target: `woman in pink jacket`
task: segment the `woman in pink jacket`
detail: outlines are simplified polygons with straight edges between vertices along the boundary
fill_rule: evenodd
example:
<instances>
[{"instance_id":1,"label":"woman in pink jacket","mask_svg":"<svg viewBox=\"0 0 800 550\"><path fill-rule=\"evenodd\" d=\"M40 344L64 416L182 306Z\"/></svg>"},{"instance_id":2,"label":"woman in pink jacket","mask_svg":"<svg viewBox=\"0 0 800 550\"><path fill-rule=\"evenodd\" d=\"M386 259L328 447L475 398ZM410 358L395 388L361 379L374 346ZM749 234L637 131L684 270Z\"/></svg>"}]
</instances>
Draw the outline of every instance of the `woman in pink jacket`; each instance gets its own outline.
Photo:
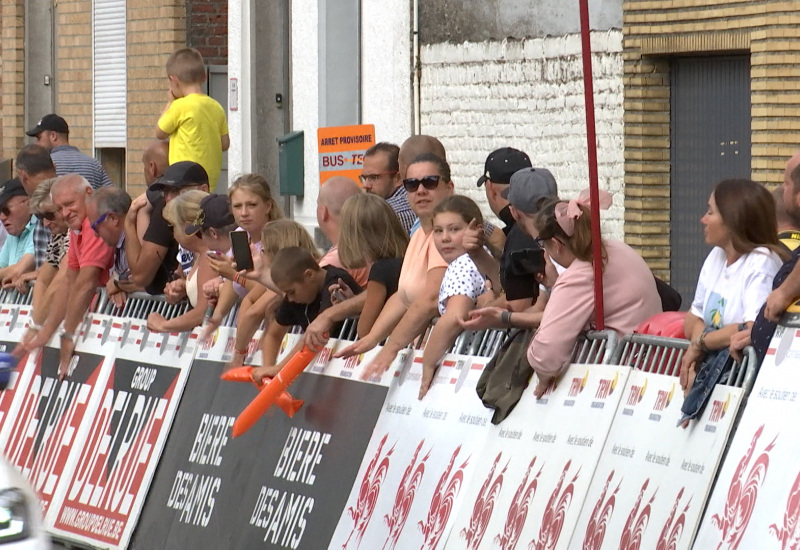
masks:
<instances>
[{"instance_id":1,"label":"woman in pink jacket","mask_svg":"<svg viewBox=\"0 0 800 550\"><path fill-rule=\"evenodd\" d=\"M570 362L572 350L580 333L591 328L595 317L592 236L590 226L589 193L587 188L577 199L568 202L555 200L544 205L537 215L534 225L538 233L537 242L545 249L546 262L554 261L567 269L554 280L545 283L552 288L540 325L528 349L527 357L538 378L535 395L540 398L552 382L565 371ZM604 327L621 335L632 332L644 320L662 311L661 302L653 275L644 261L632 248L620 241L603 239L601 243L603 279ZM611 202L610 194L600 190L600 206L607 209Z\"/></svg>"}]
</instances>

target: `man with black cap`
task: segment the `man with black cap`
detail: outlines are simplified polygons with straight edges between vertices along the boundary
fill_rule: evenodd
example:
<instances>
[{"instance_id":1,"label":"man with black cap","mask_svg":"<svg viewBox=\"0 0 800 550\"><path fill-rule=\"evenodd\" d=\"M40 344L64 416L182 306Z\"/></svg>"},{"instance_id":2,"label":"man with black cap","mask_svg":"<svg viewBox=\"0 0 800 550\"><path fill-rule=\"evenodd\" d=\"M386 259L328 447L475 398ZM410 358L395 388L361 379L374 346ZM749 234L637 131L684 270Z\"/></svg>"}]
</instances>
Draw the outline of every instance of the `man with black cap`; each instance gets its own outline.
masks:
<instances>
[{"instance_id":1,"label":"man with black cap","mask_svg":"<svg viewBox=\"0 0 800 550\"><path fill-rule=\"evenodd\" d=\"M477 180L478 187L484 187L488 203L494 214L505 224L504 233L508 235L515 222L510 210L508 200L502 196L502 192L507 189L512 175L519 170L532 166L529 156L522 151L509 147L505 147L496 150L489 154L485 162L484 174Z\"/></svg>"},{"instance_id":2,"label":"man with black cap","mask_svg":"<svg viewBox=\"0 0 800 550\"><path fill-rule=\"evenodd\" d=\"M130 270L130 280L151 294L161 294L178 267L178 243L174 238L172 229L163 217L163 209L166 203L185 191L192 189L198 189L208 192L209 186L208 176L205 170L200 164L190 161L182 161L169 166L161 177L149 187L148 193L135 198L125 219L125 230L128 235L137 235L137 213L148 204L148 194L154 198L152 214L142 242L135 238L126 239L125 248Z\"/></svg>"},{"instance_id":3,"label":"man with black cap","mask_svg":"<svg viewBox=\"0 0 800 550\"><path fill-rule=\"evenodd\" d=\"M4 286L15 282L21 275L34 269L34 250L33 235L36 219L31 214L28 202L28 196L19 179L15 178L6 182L0 189L0 221L8 234L0 252L0 280Z\"/></svg>"},{"instance_id":4,"label":"man with black cap","mask_svg":"<svg viewBox=\"0 0 800 550\"><path fill-rule=\"evenodd\" d=\"M111 180L102 166L97 160L82 153L75 147L69 144L69 128L67 122L61 117L56 114L48 114L38 121L37 125L25 133L29 136L36 138L36 143L49 151L56 168L57 175L61 176L72 173L76 173L84 177L91 185L95 189L111 184Z\"/></svg>"}]
</instances>

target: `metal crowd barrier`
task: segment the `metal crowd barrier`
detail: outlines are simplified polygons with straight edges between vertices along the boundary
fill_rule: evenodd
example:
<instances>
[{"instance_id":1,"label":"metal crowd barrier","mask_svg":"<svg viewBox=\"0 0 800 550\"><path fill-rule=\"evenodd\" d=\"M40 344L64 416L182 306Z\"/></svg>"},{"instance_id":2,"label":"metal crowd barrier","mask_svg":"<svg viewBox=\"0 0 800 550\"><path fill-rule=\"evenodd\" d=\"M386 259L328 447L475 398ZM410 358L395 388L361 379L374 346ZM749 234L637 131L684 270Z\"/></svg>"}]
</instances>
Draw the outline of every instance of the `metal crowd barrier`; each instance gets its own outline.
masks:
<instances>
[{"instance_id":1,"label":"metal crowd barrier","mask_svg":"<svg viewBox=\"0 0 800 550\"><path fill-rule=\"evenodd\" d=\"M0 290L0 304L19 305L32 305L32 288L25 293L20 293L14 289L4 289Z\"/></svg>"},{"instance_id":2,"label":"metal crowd barrier","mask_svg":"<svg viewBox=\"0 0 800 550\"><path fill-rule=\"evenodd\" d=\"M612 330L606 330L602 331L593 331L581 334L575 344L572 354L571 363L584 364L611 364L618 344L618 336L616 332Z\"/></svg>"}]
</instances>

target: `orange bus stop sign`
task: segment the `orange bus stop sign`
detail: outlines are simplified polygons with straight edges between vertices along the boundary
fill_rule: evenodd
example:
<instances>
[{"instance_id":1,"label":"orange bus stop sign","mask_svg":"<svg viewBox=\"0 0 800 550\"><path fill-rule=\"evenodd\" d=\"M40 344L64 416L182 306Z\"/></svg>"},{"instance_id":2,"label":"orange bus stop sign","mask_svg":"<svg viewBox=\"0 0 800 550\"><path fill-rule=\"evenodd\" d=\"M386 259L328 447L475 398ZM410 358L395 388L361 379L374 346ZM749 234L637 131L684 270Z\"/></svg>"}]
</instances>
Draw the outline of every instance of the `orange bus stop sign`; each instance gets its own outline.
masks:
<instances>
[{"instance_id":1,"label":"orange bus stop sign","mask_svg":"<svg viewBox=\"0 0 800 550\"><path fill-rule=\"evenodd\" d=\"M318 130L318 141L320 185L333 176L346 176L358 183L358 177L362 171L364 154L375 142L375 135L374 124L320 128Z\"/></svg>"}]
</instances>

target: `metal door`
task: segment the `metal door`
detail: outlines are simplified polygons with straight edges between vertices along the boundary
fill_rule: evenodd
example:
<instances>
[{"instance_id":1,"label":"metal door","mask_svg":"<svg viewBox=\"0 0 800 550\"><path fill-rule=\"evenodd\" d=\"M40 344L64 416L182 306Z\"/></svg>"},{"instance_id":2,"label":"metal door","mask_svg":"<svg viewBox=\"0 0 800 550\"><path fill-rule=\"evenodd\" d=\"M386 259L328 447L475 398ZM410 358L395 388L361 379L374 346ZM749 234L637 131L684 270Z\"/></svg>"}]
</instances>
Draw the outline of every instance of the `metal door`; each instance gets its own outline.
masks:
<instances>
[{"instance_id":1,"label":"metal door","mask_svg":"<svg viewBox=\"0 0 800 550\"><path fill-rule=\"evenodd\" d=\"M703 261L710 249L705 243L700 219L706 210L709 196L715 184L721 180L734 177L749 178L751 173L751 121L749 56L676 58L671 67L671 174L670 179L671 205L671 284L683 295L683 308L688 309L693 298L697 280Z\"/></svg>"}]
</instances>

